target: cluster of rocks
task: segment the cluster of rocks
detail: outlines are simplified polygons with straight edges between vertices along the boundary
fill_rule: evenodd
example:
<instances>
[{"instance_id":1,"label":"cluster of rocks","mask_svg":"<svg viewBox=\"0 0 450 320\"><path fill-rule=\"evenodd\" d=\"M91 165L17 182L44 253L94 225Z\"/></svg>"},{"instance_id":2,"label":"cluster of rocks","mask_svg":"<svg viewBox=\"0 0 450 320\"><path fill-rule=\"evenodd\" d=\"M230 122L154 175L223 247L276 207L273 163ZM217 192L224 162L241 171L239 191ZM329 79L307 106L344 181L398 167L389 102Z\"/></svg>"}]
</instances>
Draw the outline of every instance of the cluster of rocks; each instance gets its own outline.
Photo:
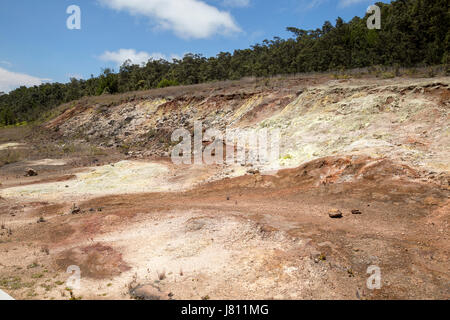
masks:
<instances>
[{"instance_id":1,"label":"cluster of rocks","mask_svg":"<svg viewBox=\"0 0 450 320\"><path fill-rule=\"evenodd\" d=\"M85 213L86 211L81 209L80 207L74 204L73 205L71 209L70 208L69 214L76 215ZM91 208L87 211L91 213L96 212L101 212L103 211L103 207L102 209L101 207L97 209Z\"/></svg>"},{"instance_id":2,"label":"cluster of rocks","mask_svg":"<svg viewBox=\"0 0 450 320\"><path fill-rule=\"evenodd\" d=\"M337 209L333 209L328 212L329 217L333 219L340 219L344 217L344 216L341 210ZM359 210L355 209L356 210L351 210L351 214L356 215L360 215L363 213Z\"/></svg>"}]
</instances>

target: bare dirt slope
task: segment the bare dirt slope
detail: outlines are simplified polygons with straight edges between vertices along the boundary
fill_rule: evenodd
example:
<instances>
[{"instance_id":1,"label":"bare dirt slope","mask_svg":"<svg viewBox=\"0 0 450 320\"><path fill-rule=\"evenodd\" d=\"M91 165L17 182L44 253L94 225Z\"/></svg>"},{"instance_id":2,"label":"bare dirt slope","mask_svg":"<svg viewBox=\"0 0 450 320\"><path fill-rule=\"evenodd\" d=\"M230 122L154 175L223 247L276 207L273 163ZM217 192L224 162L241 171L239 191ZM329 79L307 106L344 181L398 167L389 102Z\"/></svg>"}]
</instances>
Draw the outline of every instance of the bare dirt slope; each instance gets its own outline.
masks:
<instances>
[{"instance_id":1,"label":"bare dirt slope","mask_svg":"<svg viewBox=\"0 0 450 320\"><path fill-rule=\"evenodd\" d=\"M449 239L450 78L334 81L317 77L309 79L279 79L273 85L263 86L250 82L234 87L215 85L170 95L159 92L120 104L107 106L101 104L72 108L45 125L56 144L71 142L100 148L103 153L81 157L75 152L69 157L33 157L0 167L0 287L17 299L128 299L132 298L167 299L444 299L450 298ZM283 145L278 163L282 169L275 175L261 175L255 169L239 165L175 166L168 157L172 149L171 132L181 127L191 130L195 121L203 121L204 127L225 128L281 129ZM0 143L0 152L37 147L34 142L12 137ZM66 290L67 268L74 265L81 269L81 288ZM367 287L368 266L377 266L381 269L382 288L374 291ZM35 177L24 177L25 170L31 167L40 173ZM342 219L330 219L329 211L342 211Z\"/></svg>"}]
</instances>

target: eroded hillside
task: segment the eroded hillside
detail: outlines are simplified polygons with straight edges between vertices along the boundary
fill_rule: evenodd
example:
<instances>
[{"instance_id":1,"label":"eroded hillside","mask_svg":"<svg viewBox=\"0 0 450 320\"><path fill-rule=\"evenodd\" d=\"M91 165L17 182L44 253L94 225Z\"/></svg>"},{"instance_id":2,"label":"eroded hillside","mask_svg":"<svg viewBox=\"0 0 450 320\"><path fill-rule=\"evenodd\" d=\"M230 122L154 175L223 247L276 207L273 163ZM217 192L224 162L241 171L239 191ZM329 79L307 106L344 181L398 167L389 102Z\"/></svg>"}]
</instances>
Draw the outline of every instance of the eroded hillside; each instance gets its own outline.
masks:
<instances>
[{"instance_id":1,"label":"eroded hillside","mask_svg":"<svg viewBox=\"0 0 450 320\"><path fill-rule=\"evenodd\" d=\"M176 97L161 96L138 100L112 107L93 105L86 109L70 109L60 117L48 124L49 128L57 130L64 136L94 142L106 147L132 147L145 156L168 156L172 142L170 138L173 131L179 128L186 128L192 131L195 121L201 121L204 127L222 130L226 128L278 128L282 130L282 164L291 167L319 158L332 155L354 154L397 159L428 170L442 172L449 171L449 150L450 140L448 124L450 95L448 78L432 80L374 80L330 81L316 85L309 85L304 81L287 81L276 88L262 89L248 85L239 88L224 90L218 88L203 92Z\"/></svg>"},{"instance_id":2,"label":"eroded hillside","mask_svg":"<svg viewBox=\"0 0 450 320\"><path fill-rule=\"evenodd\" d=\"M103 152L87 158L74 153L69 157L23 159L0 168L0 220L4 224L0 234L0 287L16 298L82 298L239 299L324 299L449 298L449 269L450 121L450 78L381 80L375 79L332 80L321 77L280 79L265 83L246 81L233 85L221 83L211 85L151 91L148 95L130 96L120 102L75 104L61 115L45 124L54 140L98 147ZM175 129L184 128L192 133L195 122L202 122L204 128L231 129L281 130L281 148L279 158L265 165L256 166L235 164L193 166L172 164L169 157L175 144L170 138ZM74 265L81 268L82 287L69 292L65 289L66 269ZM378 266L382 273L382 288L374 290L367 287L369 266ZM0 145L4 150L37 148L24 138ZM281 168L275 175L260 174L276 165ZM30 166L38 172L38 176L22 177ZM337 212L341 213L341 219L330 218Z\"/></svg>"}]
</instances>

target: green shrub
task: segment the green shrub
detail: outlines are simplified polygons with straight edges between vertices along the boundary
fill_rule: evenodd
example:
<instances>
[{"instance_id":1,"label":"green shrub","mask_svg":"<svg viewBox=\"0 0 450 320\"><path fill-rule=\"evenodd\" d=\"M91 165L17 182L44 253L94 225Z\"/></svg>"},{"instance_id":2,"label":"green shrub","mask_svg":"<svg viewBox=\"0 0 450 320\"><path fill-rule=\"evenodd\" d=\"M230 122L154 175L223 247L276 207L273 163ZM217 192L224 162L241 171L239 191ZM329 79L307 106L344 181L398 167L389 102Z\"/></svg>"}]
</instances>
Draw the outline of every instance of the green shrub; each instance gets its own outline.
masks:
<instances>
[{"instance_id":1,"label":"green shrub","mask_svg":"<svg viewBox=\"0 0 450 320\"><path fill-rule=\"evenodd\" d=\"M395 74L391 72L383 72L385 73L381 73L383 74L381 75L383 79L390 79L395 78Z\"/></svg>"},{"instance_id":2,"label":"green shrub","mask_svg":"<svg viewBox=\"0 0 450 320\"><path fill-rule=\"evenodd\" d=\"M177 86L179 85L178 81L174 80L164 79L159 82L157 87L159 88L163 88L173 86Z\"/></svg>"}]
</instances>

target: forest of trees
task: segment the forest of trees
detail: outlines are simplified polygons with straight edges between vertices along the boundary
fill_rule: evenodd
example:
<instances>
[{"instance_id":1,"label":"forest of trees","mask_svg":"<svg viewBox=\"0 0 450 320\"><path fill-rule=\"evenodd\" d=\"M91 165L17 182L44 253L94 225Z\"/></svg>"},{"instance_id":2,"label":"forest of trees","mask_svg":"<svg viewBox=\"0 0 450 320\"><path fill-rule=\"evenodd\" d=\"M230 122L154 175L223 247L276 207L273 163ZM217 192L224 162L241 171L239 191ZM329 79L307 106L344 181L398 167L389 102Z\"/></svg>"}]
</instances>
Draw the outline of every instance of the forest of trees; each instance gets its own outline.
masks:
<instances>
[{"instance_id":1,"label":"forest of trees","mask_svg":"<svg viewBox=\"0 0 450 320\"><path fill-rule=\"evenodd\" d=\"M208 58L198 54L187 54L181 59L170 62L163 60L151 60L141 66L125 62L117 73L107 68L98 76L85 80L71 79L70 83L47 83L29 88L21 87L4 95L0 95L0 125L8 125L20 122L36 120L44 112L61 104L86 96L120 93L182 84L187 85L219 80L238 79L248 76L264 77L273 75L359 68L377 65L406 67L443 64L448 65L450 61L450 22L449 0L396 0L389 4L377 3L382 12L382 30L368 30L366 23L367 16L363 18L356 17L347 23L338 17L335 24L326 21L321 29L305 30L291 27L287 29L294 34L294 38L266 40L247 49L234 51L234 53L221 52L217 56Z\"/></svg>"}]
</instances>

